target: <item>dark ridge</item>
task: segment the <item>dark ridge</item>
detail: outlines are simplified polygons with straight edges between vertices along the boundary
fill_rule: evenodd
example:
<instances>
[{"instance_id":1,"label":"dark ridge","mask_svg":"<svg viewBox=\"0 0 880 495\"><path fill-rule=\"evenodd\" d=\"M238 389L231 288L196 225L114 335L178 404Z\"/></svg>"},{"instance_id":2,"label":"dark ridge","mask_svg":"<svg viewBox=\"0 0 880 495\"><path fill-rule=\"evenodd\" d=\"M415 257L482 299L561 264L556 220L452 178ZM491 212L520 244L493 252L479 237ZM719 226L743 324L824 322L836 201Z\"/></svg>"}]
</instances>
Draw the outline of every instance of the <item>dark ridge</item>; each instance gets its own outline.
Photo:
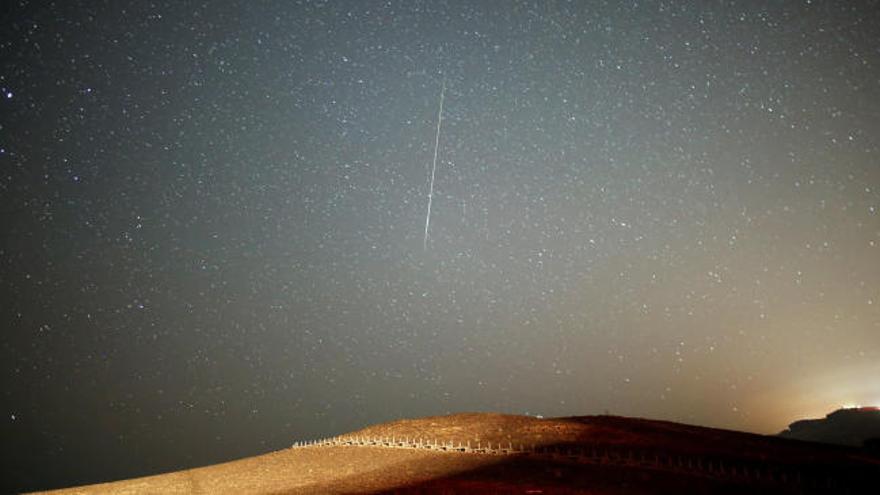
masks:
<instances>
[{"instance_id":1,"label":"dark ridge","mask_svg":"<svg viewBox=\"0 0 880 495\"><path fill-rule=\"evenodd\" d=\"M823 419L807 419L794 422L785 431L778 433L780 437L799 440L857 447L863 447L870 452L877 454L880 441L880 408L874 407L861 407L840 409L829 414Z\"/></svg>"}]
</instances>

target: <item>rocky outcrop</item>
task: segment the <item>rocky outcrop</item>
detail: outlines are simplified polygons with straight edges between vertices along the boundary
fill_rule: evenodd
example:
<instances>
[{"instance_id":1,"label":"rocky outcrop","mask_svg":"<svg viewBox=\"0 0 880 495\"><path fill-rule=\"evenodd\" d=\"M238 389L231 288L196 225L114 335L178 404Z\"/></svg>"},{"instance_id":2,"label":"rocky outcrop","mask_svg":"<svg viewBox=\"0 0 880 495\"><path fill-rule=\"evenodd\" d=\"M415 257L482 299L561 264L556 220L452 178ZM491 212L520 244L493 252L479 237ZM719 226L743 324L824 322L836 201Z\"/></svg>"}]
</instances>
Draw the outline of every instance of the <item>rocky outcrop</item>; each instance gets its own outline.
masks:
<instances>
[{"instance_id":1,"label":"rocky outcrop","mask_svg":"<svg viewBox=\"0 0 880 495\"><path fill-rule=\"evenodd\" d=\"M880 437L880 408L871 407L841 409L831 413L822 419L815 419L803 420L792 423L787 430L781 432L779 436L786 438L808 441L859 447L863 446L869 449L877 450L877 442Z\"/></svg>"}]
</instances>

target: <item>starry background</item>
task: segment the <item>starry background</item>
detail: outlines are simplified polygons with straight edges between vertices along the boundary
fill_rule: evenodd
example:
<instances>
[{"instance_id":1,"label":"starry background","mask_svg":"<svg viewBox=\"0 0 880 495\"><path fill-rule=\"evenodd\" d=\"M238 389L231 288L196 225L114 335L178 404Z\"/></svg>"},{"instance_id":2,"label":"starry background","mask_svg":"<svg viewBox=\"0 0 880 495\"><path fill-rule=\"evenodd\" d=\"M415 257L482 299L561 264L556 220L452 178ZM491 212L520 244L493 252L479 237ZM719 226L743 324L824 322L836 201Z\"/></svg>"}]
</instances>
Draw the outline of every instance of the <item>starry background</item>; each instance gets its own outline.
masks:
<instances>
[{"instance_id":1,"label":"starry background","mask_svg":"<svg viewBox=\"0 0 880 495\"><path fill-rule=\"evenodd\" d=\"M0 33L0 401L4 490L45 488L156 473L251 455L397 418L476 410L545 415L622 414L773 434L803 416L821 415L845 403L880 403L880 16L877 2L268 2L182 1L5 2ZM429 241L422 238L442 81L446 88Z\"/></svg>"}]
</instances>

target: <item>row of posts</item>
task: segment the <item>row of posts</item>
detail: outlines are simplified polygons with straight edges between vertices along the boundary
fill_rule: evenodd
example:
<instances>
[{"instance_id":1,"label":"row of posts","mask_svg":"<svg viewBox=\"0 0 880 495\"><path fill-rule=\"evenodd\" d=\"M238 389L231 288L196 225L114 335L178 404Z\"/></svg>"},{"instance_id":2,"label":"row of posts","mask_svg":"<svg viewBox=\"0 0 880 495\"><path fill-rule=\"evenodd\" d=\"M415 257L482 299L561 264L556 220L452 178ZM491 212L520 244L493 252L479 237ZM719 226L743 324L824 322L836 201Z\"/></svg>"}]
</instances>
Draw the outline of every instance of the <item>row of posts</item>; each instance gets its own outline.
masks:
<instances>
[{"instance_id":1,"label":"row of posts","mask_svg":"<svg viewBox=\"0 0 880 495\"><path fill-rule=\"evenodd\" d=\"M306 442L297 442L292 447L323 446L367 446L412 449L421 449L441 451L486 454L495 455L518 454L526 454L534 452L538 449L533 446L514 445L510 443L505 444L488 442L484 446L480 440L473 444L469 441L465 442L442 441L419 438L375 437L347 436L322 439Z\"/></svg>"},{"instance_id":2,"label":"row of posts","mask_svg":"<svg viewBox=\"0 0 880 495\"><path fill-rule=\"evenodd\" d=\"M592 464L609 464L674 471L722 479L736 479L761 483L794 484L808 488L845 490L846 486L840 483L835 477L812 470L807 476L799 470L788 467L776 467L756 463L747 463L689 455L671 454L622 448L574 446L570 445L548 446L497 443L476 441L456 442L450 440L442 441L433 439L402 437L343 436L294 443L293 448L320 446L358 446L430 450L442 452L493 455L509 455L532 456L549 459Z\"/></svg>"}]
</instances>

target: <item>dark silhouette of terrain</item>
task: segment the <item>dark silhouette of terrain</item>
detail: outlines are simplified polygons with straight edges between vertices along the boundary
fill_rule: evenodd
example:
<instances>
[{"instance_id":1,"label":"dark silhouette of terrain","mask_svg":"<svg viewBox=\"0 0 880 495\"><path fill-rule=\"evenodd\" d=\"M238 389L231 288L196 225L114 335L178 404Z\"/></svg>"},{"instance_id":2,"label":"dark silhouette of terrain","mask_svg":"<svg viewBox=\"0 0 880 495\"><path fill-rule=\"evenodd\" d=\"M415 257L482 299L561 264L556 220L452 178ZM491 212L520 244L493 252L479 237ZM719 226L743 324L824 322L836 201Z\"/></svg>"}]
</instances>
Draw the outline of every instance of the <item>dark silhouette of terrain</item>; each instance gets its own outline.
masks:
<instances>
[{"instance_id":1,"label":"dark silhouette of terrain","mask_svg":"<svg viewBox=\"0 0 880 495\"><path fill-rule=\"evenodd\" d=\"M810 419L802 420L792 423L787 430L780 433L780 437L807 441L858 447L863 447L867 450L874 453L880 453L880 411L879 407L860 407L840 409L829 414L824 419Z\"/></svg>"}]
</instances>

